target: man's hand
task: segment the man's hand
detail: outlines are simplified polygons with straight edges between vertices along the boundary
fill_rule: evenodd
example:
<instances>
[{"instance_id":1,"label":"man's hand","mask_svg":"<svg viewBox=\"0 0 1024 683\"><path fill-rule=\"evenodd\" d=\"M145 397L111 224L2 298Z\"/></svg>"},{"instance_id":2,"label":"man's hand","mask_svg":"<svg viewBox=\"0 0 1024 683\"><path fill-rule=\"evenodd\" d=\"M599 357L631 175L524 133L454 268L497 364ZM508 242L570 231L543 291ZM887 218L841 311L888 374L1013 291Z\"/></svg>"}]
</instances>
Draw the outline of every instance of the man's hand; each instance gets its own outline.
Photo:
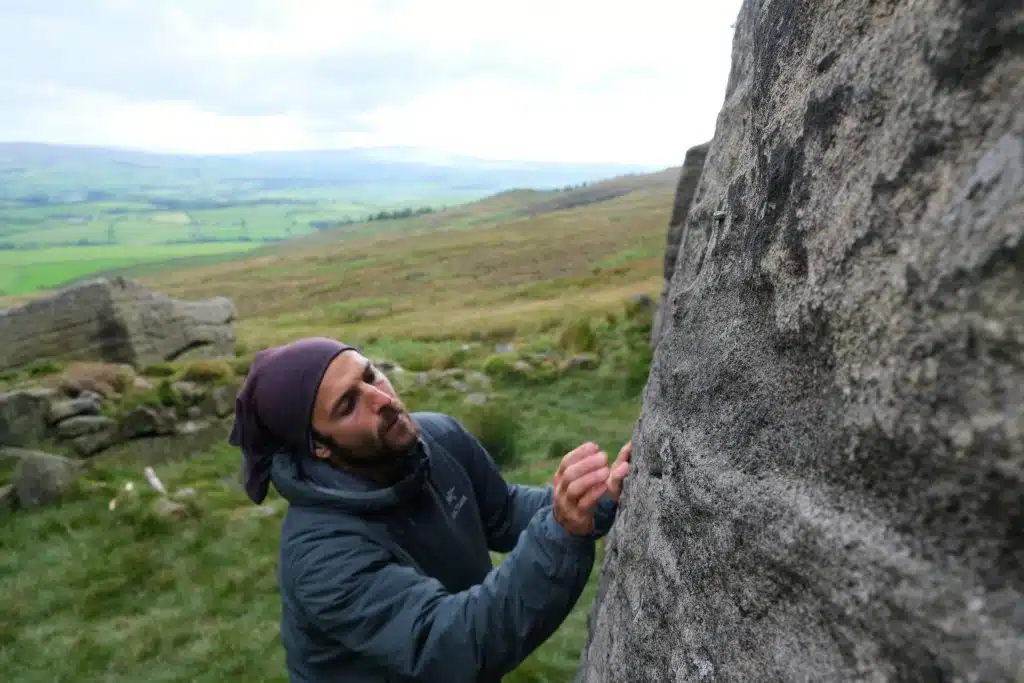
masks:
<instances>
[{"instance_id":1,"label":"man's hand","mask_svg":"<svg viewBox=\"0 0 1024 683\"><path fill-rule=\"evenodd\" d=\"M585 443L572 451L563 458L553 478L554 490L554 513L556 521L570 533L583 536L590 534L595 529L594 516L597 501L608 490L610 470L607 466L607 454L599 450L598 446L592 443Z\"/></svg>"},{"instance_id":2,"label":"man's hand","mask_svg":"<svg viewBox=\"0 0 1024 683\"><path fill-rule=\"evenodd\" d=\"M608 482L608 492L611 499L618 503L620 498L623 486L623 481L628 472L629 464L632 448L632 441L625 444L620 450L618 455L611 467Z\"/></svg>"}]
</instances>

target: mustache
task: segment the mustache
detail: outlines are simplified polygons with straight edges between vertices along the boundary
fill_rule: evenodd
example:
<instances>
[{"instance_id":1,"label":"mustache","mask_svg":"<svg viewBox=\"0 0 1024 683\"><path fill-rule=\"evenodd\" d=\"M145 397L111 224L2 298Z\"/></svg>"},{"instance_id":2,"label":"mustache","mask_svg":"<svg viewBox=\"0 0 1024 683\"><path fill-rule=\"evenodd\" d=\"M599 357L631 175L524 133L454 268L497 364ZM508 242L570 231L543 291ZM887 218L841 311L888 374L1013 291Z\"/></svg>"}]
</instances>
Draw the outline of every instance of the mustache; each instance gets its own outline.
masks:
<instances>
[{"instance_id":1,"label":"mustache","mask_svg":"<svg viewBox=\"0 0 1024 683\"><path fill-rule=\"evenodd\" d=\"M379 430L379 434L383 435L387 430L397 422L405 411L403 409L396 407L390 406L382 410L381 415L381 424Z\"/></svg>"}]
</instances>

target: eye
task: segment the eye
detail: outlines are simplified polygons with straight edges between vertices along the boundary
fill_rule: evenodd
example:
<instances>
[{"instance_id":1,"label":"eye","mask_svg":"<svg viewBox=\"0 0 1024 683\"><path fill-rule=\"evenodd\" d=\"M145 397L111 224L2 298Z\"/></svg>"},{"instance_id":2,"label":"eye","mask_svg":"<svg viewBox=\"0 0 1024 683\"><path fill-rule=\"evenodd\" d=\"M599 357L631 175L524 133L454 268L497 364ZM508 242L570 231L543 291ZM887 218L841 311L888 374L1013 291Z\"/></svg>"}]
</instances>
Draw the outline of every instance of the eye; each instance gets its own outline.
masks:
<instances>
[{"instance_id":1,"label":"eye","mask_svg":"<svg viewBox=\"0 0 1024 683\"><path fill-rule=\"evenodd\" d=\"M341 404L337 413L340 416L345 416L351 412L354 406L354 399L350 398L346 398Z\"/></svg>"},{"instance_id":2,"label":"eye","mask_svg":"<svg viewBox=\"0 0 1024 683\"><path fill-rule=\"evenodd\" d=\"M368 366L364 375L364 382L372 384L378 381L381 377L379 373L374 366Z\"/></svg>"}]
</instances>

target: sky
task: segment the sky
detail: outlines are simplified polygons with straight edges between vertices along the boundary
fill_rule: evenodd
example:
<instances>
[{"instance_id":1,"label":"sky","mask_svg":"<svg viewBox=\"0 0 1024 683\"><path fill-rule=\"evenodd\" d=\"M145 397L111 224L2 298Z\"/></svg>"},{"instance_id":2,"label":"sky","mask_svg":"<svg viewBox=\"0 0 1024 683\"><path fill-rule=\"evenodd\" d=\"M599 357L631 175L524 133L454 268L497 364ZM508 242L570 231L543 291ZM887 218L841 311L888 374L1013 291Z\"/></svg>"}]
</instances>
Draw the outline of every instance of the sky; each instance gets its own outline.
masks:
<instances>
[{"instance_id":1,"label":"sky","mask_svg":"<svg viewBox=\"0 0 1024 683\"><path fill-rule=\"evenodd\" d=\"M412 147L435 153L498 159L569 162L613 162L668 166L680 163L687 148L712 137L731 63L733 28L742 0L167 0L0 0L0 140L100 145L179 153L213 153L382 146Z\"/></svg>"}]
</instances>

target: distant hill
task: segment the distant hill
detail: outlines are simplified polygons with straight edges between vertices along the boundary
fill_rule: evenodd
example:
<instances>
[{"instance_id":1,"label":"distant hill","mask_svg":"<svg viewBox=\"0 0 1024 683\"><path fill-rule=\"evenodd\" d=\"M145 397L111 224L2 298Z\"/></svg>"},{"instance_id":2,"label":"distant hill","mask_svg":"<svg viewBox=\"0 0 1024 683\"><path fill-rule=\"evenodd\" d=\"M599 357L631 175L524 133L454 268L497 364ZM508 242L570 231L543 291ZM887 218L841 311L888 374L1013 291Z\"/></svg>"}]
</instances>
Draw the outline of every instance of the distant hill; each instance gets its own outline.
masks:
<instances>
[{"instance_id":1,"label":"distant hill","mask_svg":"<svg viewBox=\"0 0 1024 683\"><path fill-rule=\"evenodd\" d=\"M664 246L664 227L680 169L673 168L655 173L625 175L553 190L519 189L496 193L481 199L430 212L386 220L365 221L306 231L293 230L287 239L254 239L244 250L232 244L140 244L133 249L125 245L8 252L14 258L21 254L38 260L21 268L19 272L35 286L3 289L4 278L0 276L0 309L45 294L51 287L87 277L122 275L140 279L157 289L187 298L223 293L235 297L247 317L254 314L253 306L279 308L302 307L285 292L293 292L292 285L313 275L322 277L322 262L336 264L383 257L400 270L426 258L418 249L433 253L441 269L470 245L487 242L495 255L514 253L501 244L506 239L526 251L490 270L492 277L509 268L517 279L538 271L543 279L560 272L574 272L588 261L610 268L629 267L630 277L642 279L660 267ZM257 220L265 220L268 236L273 226L293 219L269 205L243 211L254 235L258 232ZM349 266L330 265L323 285L336 298L343 289ZM172 226L140 225L138 230L152 239L171 234ZM20 268L14 259L6 264L12 285ZM224 210L188 213L200 217L243 210ZM377 283L382 286L396 276L391 272ZM0 270L6 265L0 251ZM63 261L74 258L73 267ZM60 274L47 280L42 275ZM304 211L300 205L289 211ZM94 262L82 261L92 255Z\"/></svg>"},{"instance_id":2,"label":"distant hill","mask_svg":"<svg viewBox=\"0 0 1024 683\"><path fill-rule=\"evenodd\" d=\"M238 155L177 155L97 147L27 143L0 143L0 297L23 294L67 283L100 272L168 263L225 261L263 246L339 228L361 234L389 231L396 219L435 213L456 206L511 192L530 193L541 201L556 202L542 211L610 198L621 193L621 189L590 190L587 196L575 199L573 194L611 177L631 179L647 169L628 165L507 162L438 155L411 148L387 147L369 149L255 153ZM518 203L508 215L525 209Z\"/></svg>"},{"instance_id":3,"label":"distant hill","mask_svg":"<svg viewBox=\"0 0 1024 683\"><path fill-rule=\"evenodd\" d=\"M431 155L415 149L395 147L361 149L255 153L232 155L178 155L99 147L29 143L0 143L0 200L22 206L104 201L166 202L176 208L205 208L180 206L182 202L229 202L236 205L240 200L335 197L340 193L365 201L386 198L405 201L425 197L476 198L514 188L554 188L626 174L657 170L649 167L615 164L575 164L492 161L467 157Z\"/></svg>"}]
</instances>

